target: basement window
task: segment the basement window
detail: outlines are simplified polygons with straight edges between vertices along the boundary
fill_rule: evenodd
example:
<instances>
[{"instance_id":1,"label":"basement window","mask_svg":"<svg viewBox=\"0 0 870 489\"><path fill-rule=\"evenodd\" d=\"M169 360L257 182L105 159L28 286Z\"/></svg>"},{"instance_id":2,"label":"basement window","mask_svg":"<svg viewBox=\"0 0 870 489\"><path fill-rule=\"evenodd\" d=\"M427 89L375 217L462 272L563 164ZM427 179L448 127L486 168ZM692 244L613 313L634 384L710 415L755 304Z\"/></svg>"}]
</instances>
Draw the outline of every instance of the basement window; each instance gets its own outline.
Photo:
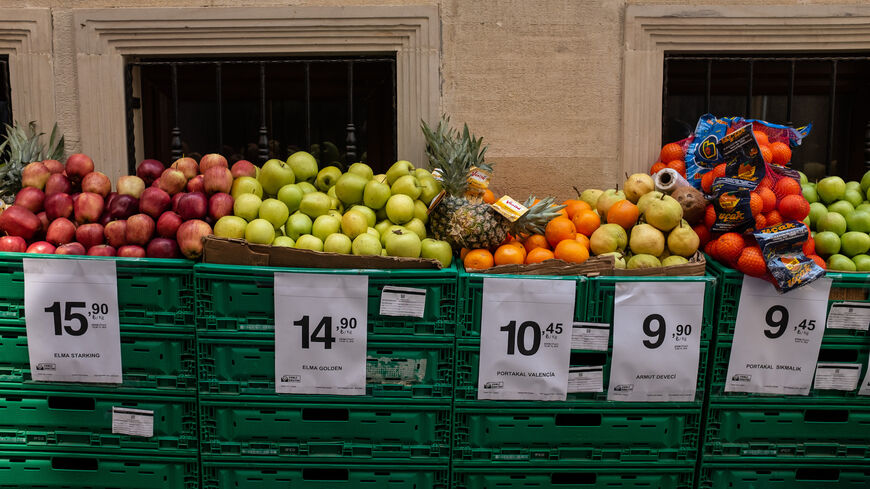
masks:
<instances>
[{"instance_id":1,"label":"basement window","mask_svg":"<svg viewBox=\"0 0 870 489\"><path fill-rule=\"evenodd\" d=\"M5 125L11 125L13 120L11 101L11 88L9 70L8 56L0 56L0 141L5 140L6 130Z\"/></svg>"}]
</instances>

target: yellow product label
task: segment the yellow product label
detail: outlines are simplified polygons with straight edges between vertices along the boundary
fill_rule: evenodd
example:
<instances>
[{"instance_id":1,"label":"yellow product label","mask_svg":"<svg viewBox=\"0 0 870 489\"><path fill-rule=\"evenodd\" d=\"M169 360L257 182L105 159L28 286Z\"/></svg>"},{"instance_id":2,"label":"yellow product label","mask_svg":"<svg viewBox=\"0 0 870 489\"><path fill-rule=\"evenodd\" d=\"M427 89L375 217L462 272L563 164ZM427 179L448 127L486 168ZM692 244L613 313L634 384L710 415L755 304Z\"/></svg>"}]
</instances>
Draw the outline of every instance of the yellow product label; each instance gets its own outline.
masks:
<instances>
[{"instance_id":1,"label":"yellow product label","mask_svg":"<svg viewBox=\"0 0 870 489\"><path fill-rule=\"evenodd\" d=\"M442 170L439 168L434 168L431 172L431 174L436 181L442 182L443 180L442 174Z\"/></svg>"},{"instance_id":2,"label":"yellow product label","mask_svg":"<svg viewBox=\"0 0 870 489\"><path fill-rule=\"evenodd\" d=\"M491 173L480 169L474 166L470 171L467 180L469 187L481 190L487 190L491 178Z\"/></svg>"},{"instance_id":3,"label":"yellow product label","mask_svg":"<svg viewBox=\"0 0 870 489\"><path fill-rule=\"evenodd\" d=\"M446 194L446 190L442 189L439 194L434 197L430 203L427 210L427 215L431 214L435 207L442 201Z\"/></svg>"},{"instance_id":4,"label":"yellow product label","mask_svg":"<svg viewBox=\"0 0 870 489\"><path fill-rule=\"evenodd\" d=\"M511 222L514 222L524 215L529 210L519 202L506 195L502 197L497 201L490 205L494 210L506 218Z\"/></svg>"}]
</instances>

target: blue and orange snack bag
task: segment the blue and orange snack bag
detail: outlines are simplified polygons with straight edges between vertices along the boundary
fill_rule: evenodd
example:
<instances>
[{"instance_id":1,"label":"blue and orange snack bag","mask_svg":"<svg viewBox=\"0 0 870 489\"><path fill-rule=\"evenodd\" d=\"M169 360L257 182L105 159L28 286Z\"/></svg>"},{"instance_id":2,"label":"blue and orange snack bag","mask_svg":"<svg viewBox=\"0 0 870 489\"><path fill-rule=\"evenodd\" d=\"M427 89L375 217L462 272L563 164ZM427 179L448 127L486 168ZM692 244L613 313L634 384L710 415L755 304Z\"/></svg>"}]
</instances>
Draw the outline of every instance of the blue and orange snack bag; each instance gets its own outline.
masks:
<instances>
[{"instance_id":1,"label":"blue and orange snack bag","mask_svg":"<svg viewBox=\"0 0 870 489\"><path fill-rule=\"evenodd\" d=\"M786 292L807 284L818 278L825 276L825 271L803 253L802 247L809 237L809 230L804 223L797 221L789 221L759 230L753 233L764 257L768 269L774 280L774 284L780 292Z\"/></svg>"}]
</instances>

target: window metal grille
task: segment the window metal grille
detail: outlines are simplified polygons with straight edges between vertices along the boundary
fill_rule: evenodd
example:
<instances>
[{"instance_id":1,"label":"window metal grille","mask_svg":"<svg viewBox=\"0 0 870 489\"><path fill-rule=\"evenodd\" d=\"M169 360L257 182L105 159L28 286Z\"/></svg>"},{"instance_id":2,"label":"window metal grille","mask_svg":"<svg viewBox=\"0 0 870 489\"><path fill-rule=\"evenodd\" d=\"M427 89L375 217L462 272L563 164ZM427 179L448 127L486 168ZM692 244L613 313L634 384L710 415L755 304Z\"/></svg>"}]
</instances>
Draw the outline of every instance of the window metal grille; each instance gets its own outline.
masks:
<instances>
[{"instance_id":1,"label":"window metal grille","mask_svg":"<svg viewBox=\"0 0 870 489\"><path fill-rule=\"evenodd\" d=\"M5 139L5 124L11 125L13 120L11 102L11 87L9 71L8 56L0 56L0 140Z\"/></svg>"},{"instance_id":2,"label":"window metal grille","mask_svg":"<svg viewBox=\"0 0 870 489\"><path fill-rule=\"evenodd\" d=\"M224 154L230 162L245 158L260 165L270 158L284 158L298 150L314 151L316 157L333 160L320 163L346 165L363 159L377 170L384 170L397 159L396 68L396 56L345 57L184 59L141 59L127 62L125 76L128 155L128 171L134 172L138 144L142 146L145 158L156 158L166 163L182 156L214 152ZM136 134L142 134L142 141L136 141Z\"/></svg>"}]
</instances>

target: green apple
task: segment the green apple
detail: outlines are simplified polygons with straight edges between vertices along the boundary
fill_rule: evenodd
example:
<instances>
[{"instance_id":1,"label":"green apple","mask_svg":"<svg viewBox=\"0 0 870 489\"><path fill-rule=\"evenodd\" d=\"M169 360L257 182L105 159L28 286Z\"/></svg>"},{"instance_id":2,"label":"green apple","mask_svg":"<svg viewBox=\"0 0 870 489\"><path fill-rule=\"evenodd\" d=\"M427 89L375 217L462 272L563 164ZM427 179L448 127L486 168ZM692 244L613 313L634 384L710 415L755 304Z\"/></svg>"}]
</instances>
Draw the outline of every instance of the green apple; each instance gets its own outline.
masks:
<instances>
[{"instance_id":1,"label":"green apple","mask_svg":"<svg viewBox=\"0 0 870 489\"><path fill-rule=\"evenodd\" d=\"M298 249L306 249L316 251L323 251L323 241L316 237L312 235L308 234L304 234L297 239L294 247Z\"/></svg>"},{"instance_id":2,"label":"green apple","mask_svg":"<svg viewBox=\"0 0 870 489\"><path fill-rule=\"evenodd\" d=\"M384 231L391 226L395 225L395 224L387 219L386 219L379 221L374 227L377 231L379 234L379 238L382 234L383 236Z\"/></svg>"},{"instance_id":3,"label":"green apple","mask_svg":"<svg viewBox=\"0 0 870 489\"><path fill-rule=\"evenodd\" d=\"M372 177L372 179L378 181L378 182L387 184L389 186L386 175L382 173L383 174L377 174Z\"/></svg>"},{"instance_id":4,"label":"green apple","mask_svg":"<svg viewBox=\"0 0 870 489\"><path fill-rule=\"evenodd\" d=\"M375 225L377 221L375 212L370 208L363 205L354 205L348 210L354 210L362 213L366 216L367 222L370 227Z\"/></svg>"},{"instance_id":5,"label":"green apple","mask_svg":"<svg viewBox=\"0 0 870 489\"><path fill-rule=\"evenodd\" d=\"M847 257L841 254L835 254L831 255L827 261L827 265L828 269L832 270L843 271L857 271L857 267L853 261Z\"/></svg>"},{"instance_id":6,"label":"green apple","mask_svg":"<svg viewBox=\"0 0 870 489\"><path fill-rule=\"evenodd\" d=\"M419 258L422 250L421 240L417 234L408 231L395 230L387 233L385 243L385 248L389 256L406 257Z\"/></svg>"},{"instance_id":7,"label":"green apple","mask_svg":"<svg viewBox=\"0 0 870 489\"><path fill-rule=\"evenodd\" d=\"M839 200L829 205L828 206L828 211L838 213L844 217L846 217L852 213L855 209L854 205L849 202L845 200Z\"/></svg>"},{"instance_id":8,"label":"green apple","mask_svg":"<svg viewBox=\"0 0 870 489\"><path fill-rule=\"evenodd\" d=\"M334 233L327 236L323 243L323 251L328 252L344 254L350 254L352 250L352 240L346 235L339 233Z\"/></svg>"},{"instance_id":9,"label":"green apple","mask_svg":"<svg viewBox=\"0 0 870 489\"><path fill-rule=\"evenodd\" d=\"M257 178L262 186L265 193L269 195L276 195L279 189L285 185L295 183L295 176L293 170L289 164L279 159L271 159L264 163Z\"/></svg>"},{"instance_id":10,"label":"green apple","mask_svg":"<svg viewBox=\"0 0 870 489\"><path fill-rule=\"evenodd\" d=\"M233 208L233 214L242 218L249 222L255 219L259 216L259 209L262 203L262 201L260 197L254 194L244 193L235 198Z\"/></svg>"},{"instance_id":11,"label":"green apple","mask_svg":"<svg viewBox=\"0 0 870 489\"><path fill-rule=\"evenodd\" d=\"M385 206L383 208L375 210L376 215L376 219L379 221L383 220L388 219Z\"/></svg>"},{"instance_id":12,"label":"green apple","mask_svg":"<svg viewBox=\"0 0 870 489\"><path fill-rule=\"evenodd\" d=\"M291 248L295 246L295 241L291 238L287 236L276 236L276 237L271 244L272 246L291 247Z\"/></svg>"},{"instance_id":13,"label":"green apple","mask_svg":"<svg viewBox=\"0 0 870 489\"><path fill-rule=\"evenodd\" d=\"M368 165L361 162L351 164L347 171L349 173L355 173L363 177L367 180L371 180L373 177L373 172L372 168Z\"/></svg>"},{"instance_id":14,"label":"green apple","mask_svg":"<svg viewBox=\"0 0 870 489\"><path fill-rule=\"evenodd\" d=\"M304 181L300 182L297 181L297 186L302 190L303 194L306 194L316 192L317 190L315 186L309 182Z\"/></svg>"},{"instance_id":15,"label":"green apple","mask_svg":"<svg viewBox=\"0 0 870 489\"><path fill-rule=\"evenodd\" d=\"M404 227L410 231L414 232L421 240L427 238L426 228L425 224L419 219L415 217L408 222L404 224Z\"/></svg>"},{"instance_id":16,"label":"green apple","mask_svg":"<svg viewBox=\"0 0 870 489\"><path fill-rule=\"evenodd\" d=\"M335 193L337 198L346 205L351 205L363 202L364 190L368 180L356 173L344 173L338 180L335 185Z\"/></svg>"},{"instance_id":17,"label":"green apple","mask_svg":"<svg viewBox=\"0 0 870 489\"><path fill-rule=\"evenodd\" d=\"M847 232L841 236L841 253L850 257L857 255L866 253L870 248L870 237L867 233L852 231L851 232Z\"/></svg>"},{"instance_id":18,"label":"green apple","mask_svg":"<svg viewBox=\"0 0 870 489\"><path fill-rule=\"evenodd\" d=\"M289 217L284 227L286 235L296 240L302 235L311 233L313 225L312 221L310 217L300 212L296 212Z\"/></svg>"},{"instance_id":19,"label":"green apple","mask_svg":"<svg viewBox=\"0 0 870 489\"><path fill-rule=\"evenodd\" d=\"M827 203L832 203L843 198L845 194L846 188L845 182L841 177L834 176L824 178L817 183L816 188L818 194L822 202Z\"/></svg>"},{"instance_id":20,"label":"green apple","mask_svg":"<svg viewBox=\"0 0 870 489\"><path fill-rule=\"evenodd\" d=\"M368 220L364 214L356 210L348 210L343 216L341 222L341 232L353 239L362 234L366 233L368 228Z\"/></svg>"},{"instance_id":21,"label":"green apple","mask_svg":"<svg viewBox=\"0 0 870 489\"><path fill-rule=\"evenodd\" d=\"M320 239L325 241L329 235L340 232L341 224L341 220L331 215L321 215L315 219L312 225L310 233L311 234Z\"/></svg>"},{"instance_id":22,"label":"green apple","mask_svg":"<svg viewBox=\"0 0 870 489\"><path fill-rule=\"evenodd\" d=\"M424 202L420 200L416 200L414 203L415 206L414 217L420 220L425 224L428 223L428 206Z\"/></svg>"},{"instance_id":23,"label":"green apple","mask_svg":"<svg viewBox=\"0 0 870 489\"><path fill-rule=\"evenodd\" d=\"M821 256L827 256L835 254L840 251L841 243L840 238L836 233L829 231L824 231L820 232L817 232L814 237L816 253Z\"/></svg>"},{"instance_id":24,"label":"green apple","mask_svg":"<svg viewBox=\"0 0 870 489\"><path fill-rule=\"evenodd\" d=\"M867 171L862 177L860 184L861 190L866 194L870 188L870 171Z\"/></svg>"},{"instance_id":25,"label":"green apple","mask_svg":"<svg viewBox=\"0 0 870 489\"><path fill-rule=\"evenodd\" d=\"M847 224L844 216L836 212L829 211L829 212L819 219L816 226L818 231L830 231L835 233L839 236L846 232Z\"/></svg>"},{"instance_id":26,"label":"green apple","mask_svg":"<svg viewBox=\"0 0 870 489\"><path fill-rule=\"evenodd\" d=\"M330 210L336 210L340 212L343 212L344 207L339 199L332 197L330 197Z\"/></svg>"},{"instance_id":27,"label":"green apple","mask_svg":"<svg viewBox=\"0 0 870 489\"><path fill-rule=\"evenodd\" d=\"M397 224L403 224L413 219L415 210L414 199L404 194L396 194L389 198L385 207L388 219Z\"/></svg>"},{"instance_id":28,"label":"green apple","mask_svg":"<svg viewBox=\"0 0 870 489\"><path fill-rule=\"evenodd\" d=\"M808 179L806 175L807 174L802 173L804 172L798 171L799 176L801 185L802 184L804 184L808 183Z\"/></svg>"},{"instance_id":29,"label":"green apple","mask_svg":"<svg viewBox=\"0 0 870 489\"><path fill-rule=\"evenodd\" d=\"M410 232L402 226L393 224L388 227L383 231L381 233L380 240L381 246L385 245L386 239L390 234L397 230L403 232Z\"/></svg>"},{"instance_id":30,"label":"green apple","mask_svg":"<svg viewBox=\"0 0 870 489\"><path fill-rule=\"evenodd\" d=\"M864 195L857 189L847 189L844 196L844 200L852 204L853 208L856 207L864 202Z\"/></svg>"},{"instance_id":31,"label":"green apple","mask_svg":"<svg viewBox=\"0 0 870 489\"><path fill-rule=\"evenodd\" d=\"M367 233L363 233L355 238L352 243L352 254L361 256L372 255L381 255L382 247L380 242L378 239Z\"/></svg>"},{"instance_id":32,"label":"green apple","mask_svg":"<svg viewBox=\"0 0 870 489\"><path fill-rule=\"evenodd\" d=\"M241 217L232 215L227 215L222 217L215 223L213 231L216 236L230 238L244 238L245 234L245 229L247 225L247 221Z\"/></svg>"},{"instance_id":33,"label":"green apple","mask_svg":"<svg viewBox=\"0 0 870 489\"><path fill-rule=\"evenodd\" d=\"M370 234L380 240L380 233L376 228L372 227L368 227L366 233Z\"/></svg>"},{"instance_id":34,"label":"green apple","mask_svg":"<svg viewBox=\"0 0 870 489\"><path fill-rule=\"evenodd\" d=\"M852 258L853 263L856 265L857 271L861 271L863 272L870 271L870 255L864 254L860 254L853 257Z\"/></svg>"},{"instance_id":35,"label":"green apple","mask_svg":"<svg viewBox=\"0 0 870 489\"><path fill-rule=\"evenodd\" d=\"M863 210L856 210L846 217L847 227L847 231L852 231L866 233L870 233L870 212Z\"/></svg>"},{"instance_id":36,"label":"green apple","mask_svg":"<svg viewBox=\"0 0 870 489\"><path fill-rule=\"evenodd\" d=\"M811 229L817 229L817 223L821 217L828 213L828 209L823 203L819 202L815 202L810 204L810 211L808 216L811 222Z\"/></svg>"},{"instance_id":37,"label":"green apple","mask_svg":"<svg viewBox=\"0 0 870 489\"><path fill-rule=\"evenodd\" d=\"M253 194L262 199L263 193L263 187L257 179L247 176L243 176L234 179L231 189L231 194L234 199L238 199L239 196L243 194Z\"/></svg>"},{"instance_id":38,"label":"green apple","mask_svg":"<svg viewBox=\"0 0 870 489\"><path fill-rule=\"evenodd\" d=\"M322 192L314 192L304 195L300 203L299 210L313 219L317 217L328 213L331 208L332 202L328 195Z\"/></svg>"},{"instance_id":39,"label":"green apple","mask_svg":"<svg viewBox=\"0 0 870 489\"><path fill-rule=\"evenodd\" d=\"M449 243L445 241L426 238L421 241L421 258L437 259L444 268L449 267L451 264L453 256L452 249Z\"/></svg>"},{"instance_id":40,"label":"green apple","mask_svg":"<svg viewBox=\"0 0 870 489\"><path fill-rule=\"evenodd\" d=\"M399 177L406 175L411 175L414 171L414 167L411 162L404 160L400 160L393 164L386 173L387 182L391 187Z\"/></svg>"},{"instance_id":41,"label":"green apple","mask_svg":"<svg viewBox=\"0 0 870 489\"><path fill-rule=\"evenodd\" d=\"M417 176L418 182L421 188L421 193L419 198L428 206L435 197L441 192L442 188L441 184L431 176Z\"/></svg>"},{"instance_id":42,"label":"green apple","mask_svg":"<svg viewBox=\"0 0 870 489\"><path fill-rule=\"evenodd\" d=\"M415 168L413 174L413 175L419 179L421 178L428 177L432 177L432 175L430 171L424 168Z\"/></svg>"},{"instance_id":43,"label":"green apple","mask_svg":"<svg viewBox=\"0 0 870 489\"><path fill-rule=\"evenodd\" d=\"M858 211L866 212L870 213L870 202L864 202L856 207L855 210Z\"/></svg>"},{"instance_id":44,"label":"green apple","mask_svg":"<svg viewBox=\"0 0 870 489\"><path fill-rule=\"evenodd\" d=\"M284 225L289 217L290 212L287 206L281 200L270 198L262 202L259 208L259 218L265 219L274 225L272 226L277 229Z\"/></svg>"},{"instance_id":45,"label":"green apple","mask_svg":"<svg viewBox=\"0 0 870 489\"><path fill-rule=\"evenodd\" d=\"M403 175L397 179L391 186L391 192L393 195L402 194L409 195L412 199L416 199L421 195L422 189L416 177L412 175Z\"/></svg>"},{"instance_id":46,"label":"green apple","mask_svg":"<svg viewBox=\"0 0 870 489\"><path fill-rule=\"evenodd\" d=\"M367 182L364 189L363 198L363 203L368 207L375 210L383 208L391 195L391 191L390 186L385 183L372 179Z\"/></svg>"},{"instance_id":47,"label":"green apple","mask_svg":"<svg viewBox=\"0 0 870 489\"><path fill-rule=\"evenodd\" d=\"M277 199L284 203L287 207L289 212L294 212L298 210L300 204L304 194L299 186L295 184L289 184L280 188L277 195Z\"/></svg>"},{"instance_id":48,"label":"green apple","mask_svg":"<svg viewBox=\"0 0 870 489\"><path fill-rule=\"evenodd\" d=\"M336 184L337 180L341 177L342 173L338 167L332 166L327 166L319 171L315 180L315 185L317 189L323 192L326 192Z\"/></svg>"},{"instance_id":49,"label":"green apple","mask_svg":"<svg viewBox=\"0 0 870 489\"><path fill-rule=\"evenodd\" d=\"M336 218L340 221L344 213L336 209L330 209L327 214Z\"/></svg>"},{"instance_id":50,"label":"green apple","mask_svg":"<svg viewBox=\"0 0 870 489\"><path fill-rule=\"evenodd\" d=\"M254 219L247 224L245 231L245 239L249 242L259 244L271 244L275 238L275 229L271 222L265 219Z\"/></svg>"},{"instance_id":51,"label":"green apple","mask_svg":"<svg viewBox=\"0 0 870 489\"><path fill-rule=\"evenodd\" d=\"M860 182L854 181L850 181L846 182L846 190L856 190L861 191L861 187Z\"/></svg>"},{"instance_id":52,"label":"green apple","mask_svg":"<svg viewBox=\"0 0 870 489\"><path fill-rule=\"evenodd\" d=\"M819 201L819 197L816 189L814 185L808 184L802 185L802 193L805 199L811 204Z\"/></svg>"},{"instance_id":53,"label":"green apple","mask_svg":"<svg viewBox=\"0 0 870 489\"><path fill-rule=\"evenodd\" d=\"M295 176L296 181L302 181L313 182L318 174L318 167L316 159L310 154L303 151L299 151L289 156L286 162L291 168Z\"/></svg>"}]
</instances>

